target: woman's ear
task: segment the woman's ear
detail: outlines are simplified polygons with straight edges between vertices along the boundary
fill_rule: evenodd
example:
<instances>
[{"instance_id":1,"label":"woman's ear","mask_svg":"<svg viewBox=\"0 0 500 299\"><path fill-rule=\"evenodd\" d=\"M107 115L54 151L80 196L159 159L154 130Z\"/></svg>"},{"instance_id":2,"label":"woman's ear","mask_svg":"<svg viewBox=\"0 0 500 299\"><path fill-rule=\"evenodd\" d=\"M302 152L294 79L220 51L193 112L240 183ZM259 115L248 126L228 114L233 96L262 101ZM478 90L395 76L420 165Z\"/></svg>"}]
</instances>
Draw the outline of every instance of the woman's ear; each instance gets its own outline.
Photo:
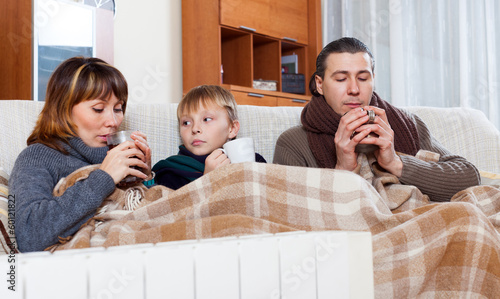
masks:
<instances>
[{"instance_id":1,"label":"woman's ear","mask_svg":"<svg viewBox=\"0 0 500 299\"><path fill-rule=\"evenodd\" d=\"M316 89L319 94L323 95L322 86L322 81L323 81L321 77L317 75L315 75Z\"/></svg>"},{"instance_id":2,"label":"woman's ear","mask_svg":"<svg viewBox=\"0 0 500 299\"><path fill-rule=\"evenodd\" d=\"M238 120L234 120L231 125L228 137L228 139L232 139L236 137L238 133L240 128L240 124Z\"/></svg>"}]
</instances>

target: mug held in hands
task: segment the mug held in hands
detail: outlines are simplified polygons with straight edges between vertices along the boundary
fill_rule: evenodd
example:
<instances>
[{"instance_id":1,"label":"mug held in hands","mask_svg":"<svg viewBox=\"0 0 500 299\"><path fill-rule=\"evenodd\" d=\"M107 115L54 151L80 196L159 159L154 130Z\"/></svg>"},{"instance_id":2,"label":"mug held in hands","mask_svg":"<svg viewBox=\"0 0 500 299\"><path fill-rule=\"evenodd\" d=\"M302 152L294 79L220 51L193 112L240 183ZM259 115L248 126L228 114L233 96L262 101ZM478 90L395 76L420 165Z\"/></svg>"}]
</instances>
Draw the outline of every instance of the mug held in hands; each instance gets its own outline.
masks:
<instances>
[{"instance_id":1,"label":"mug held in hands","mask_svg":"<svg viewBox=\"0 0 500 299\"><path fill-rule=\"evenodd\" d=\"M373 152L378 149L378 146L373 144L357 144L355 148L355 152L360 153L368 154ZM365 123L368 124L373 124L376 116L375 112L372 110L366 110L368 117L369 115L369 120ZM378 137L378 135L374 133L370 133L364 138ZM351 139L358 133L356 132L355 131L351 137Z\"/></svg>"},{"instance_id":2,"label":"mug held in hands","mask_svg":"<svg viewBox=\"0 0 500 299\"><path fill-rule=\"evenodd\" d=\"M126 131L120 131L107 135L107 143L110 150L116 146L128 140L133 141L131 134L135 131L131 130ZM140 183L144 180L141 178L129 175L117 184L118 187L126 188L136 184ZM143 171L140 167L134 166L130 167L136 169Z\"/></svg>"},{"instance_id":3,"label":"mug held in hands","mask_svg":"<svg viewBox=\"0 0 500 299\"><path fill-rule=\"evenodd\" d=\"M228 142L223 145L223 151L228 157L232 163L251 162L255 162L255 154L254 143L252 138L239 138Z\"/></svg>"}]
</instances>

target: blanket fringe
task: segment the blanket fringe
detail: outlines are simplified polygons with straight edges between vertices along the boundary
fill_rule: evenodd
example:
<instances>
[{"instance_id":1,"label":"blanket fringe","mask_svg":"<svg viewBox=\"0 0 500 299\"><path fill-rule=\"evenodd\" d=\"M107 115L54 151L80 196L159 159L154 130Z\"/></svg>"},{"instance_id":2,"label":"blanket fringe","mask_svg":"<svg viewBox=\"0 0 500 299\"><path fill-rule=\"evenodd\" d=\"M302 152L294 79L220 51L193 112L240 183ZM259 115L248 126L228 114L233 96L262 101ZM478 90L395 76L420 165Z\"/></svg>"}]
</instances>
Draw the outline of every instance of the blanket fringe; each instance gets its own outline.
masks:
<instances>
[{"instance_id":1,"label":"blanket fringe","mask_svg":"<svg viewBox=\"0 0 500 299\"><path fill-rule=\"evenodd\" d=\"M125 198L122 209L129 211L133 211L137 209L140 205L142 201L145 197L144 191L140 188L134 187L127 189L125 191L124 199ZM112 209L114 210L113 205L114 207L114 203L109 203L98 208L95 217L100 216L108 211L111 205Z\"/></svg>"},{"instance_id":2,"label":"blanket fringe","mask_svg":"<svg viewBox=\"0 0 500 299\"><path fill-rule=\"evenodd\" d=\"M125 209L131 211L135 210L140 205L141 201L144 197L143 190L139 188L130 188L126 190L126 192Z\"/></svg>"}]
</instances>

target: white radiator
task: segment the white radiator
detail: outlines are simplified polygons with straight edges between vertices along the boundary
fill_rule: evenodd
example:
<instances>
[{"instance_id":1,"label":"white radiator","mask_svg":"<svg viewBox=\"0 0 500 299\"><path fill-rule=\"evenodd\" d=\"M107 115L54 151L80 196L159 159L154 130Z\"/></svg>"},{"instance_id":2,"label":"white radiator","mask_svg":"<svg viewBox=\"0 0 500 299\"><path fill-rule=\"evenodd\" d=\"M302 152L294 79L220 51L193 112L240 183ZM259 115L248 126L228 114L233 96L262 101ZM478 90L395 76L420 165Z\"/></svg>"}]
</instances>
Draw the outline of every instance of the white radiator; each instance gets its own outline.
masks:
<instances>
[{"instance_id":1,"label":"white radiator","mask_svg":"<svg viewBox=\"0 0 500 299\"><path fill-rule=\"evenodd\" d=\"M291 299L328 298L374 298L371 233L361 232L326 232L300 232L229 238L221 238L196 241L185 241L150 244L59 251L53 254L45 252L0 256L0 272L3 277L0 290L0 298L42 299L46 298L83 299L125 298L131 299L176 298L204 299L209 298L226 299L281 298Z\"/></svg>"}]
</instances>

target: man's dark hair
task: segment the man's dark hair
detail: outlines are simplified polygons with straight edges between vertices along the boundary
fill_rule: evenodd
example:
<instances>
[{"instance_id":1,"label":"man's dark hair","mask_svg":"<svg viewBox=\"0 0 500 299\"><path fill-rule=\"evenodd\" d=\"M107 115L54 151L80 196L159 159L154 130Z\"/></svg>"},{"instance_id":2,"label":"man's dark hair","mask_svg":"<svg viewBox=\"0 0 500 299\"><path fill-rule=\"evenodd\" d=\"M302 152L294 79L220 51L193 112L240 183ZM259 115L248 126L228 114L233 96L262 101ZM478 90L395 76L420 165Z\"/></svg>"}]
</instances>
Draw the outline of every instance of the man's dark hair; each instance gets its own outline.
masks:
<instances>
[{"instance_id":1,"label":"man's dark hair","mask_svg":"<svg viewBox=\"0 0 500 299\"><path fill-rule=\"evenodd\" d=\"M372 72L374 72L375 61L371 52L367 46L364 43L357 39L352 37L344 37L331 42L323 48L317 57L316 62L316 71L312 74L309 85L309 89L314 96L321 96L317 91L315 79L316 75L324 79L324 75L326 67L326 61L329 55L333 53L348 53L355 54L360 52L368 54L371 58Z\"/></svg>"}]
</instances>

